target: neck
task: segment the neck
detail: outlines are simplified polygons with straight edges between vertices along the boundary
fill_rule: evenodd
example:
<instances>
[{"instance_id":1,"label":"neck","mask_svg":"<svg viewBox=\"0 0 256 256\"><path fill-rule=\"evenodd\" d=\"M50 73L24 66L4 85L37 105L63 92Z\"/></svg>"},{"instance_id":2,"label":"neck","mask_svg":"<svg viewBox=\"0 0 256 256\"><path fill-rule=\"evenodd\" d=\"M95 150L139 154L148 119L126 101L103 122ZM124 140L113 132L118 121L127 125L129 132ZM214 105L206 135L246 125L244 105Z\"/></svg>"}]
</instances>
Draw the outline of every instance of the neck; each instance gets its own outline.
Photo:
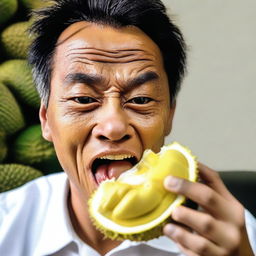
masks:
<instances>
[{"instance_id":1,"label":"neck","mask_svg":"<svg viewBox=\"0 0 256 256\"><path fill-rule=\"evenodd\" d=\"M103 255L120 244L120 241L115 241L108 239L104 238L104 235L99 232L94 226L91 221L88 210L87 199L84 199L79 192L74 189L74 186L70 186L71 188L70 193L68 199L68 208L71 222L76 233L80 238L80 239Z\"/></svg>"}]
</instances>

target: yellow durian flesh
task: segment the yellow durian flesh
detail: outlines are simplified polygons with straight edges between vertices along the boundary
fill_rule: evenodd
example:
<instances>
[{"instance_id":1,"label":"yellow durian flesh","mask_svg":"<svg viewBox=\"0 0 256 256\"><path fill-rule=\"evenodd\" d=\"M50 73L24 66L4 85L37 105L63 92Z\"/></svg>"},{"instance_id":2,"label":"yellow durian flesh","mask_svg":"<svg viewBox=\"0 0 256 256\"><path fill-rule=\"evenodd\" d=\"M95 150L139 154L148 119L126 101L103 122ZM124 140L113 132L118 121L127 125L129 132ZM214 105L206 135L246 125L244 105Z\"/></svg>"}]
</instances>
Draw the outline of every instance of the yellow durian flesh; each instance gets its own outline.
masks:
<instances>
[{"instance_id":1,"label":"yellow durian flesh","mask_svg":"<svg viewBox=\"0 0 256 256\"><path fill-rule=\"evenodd\" d=\"M93 195L89 202L89 209L94 225L108 237L114 239L147 240L160 236L162 233L162 227L168 220L174 208L183 203L185 199L183 196L172 193L166 190L163 185L164 178L169 175L172 175L194 181L196 180L197 172L197 165L195 159L187 149L177 143L173 143L163 147L157 155L149 149L145 151L140 162L131 169L125 172L116 180L107 180L102 183Z\"/></svg>"}]
</instances>

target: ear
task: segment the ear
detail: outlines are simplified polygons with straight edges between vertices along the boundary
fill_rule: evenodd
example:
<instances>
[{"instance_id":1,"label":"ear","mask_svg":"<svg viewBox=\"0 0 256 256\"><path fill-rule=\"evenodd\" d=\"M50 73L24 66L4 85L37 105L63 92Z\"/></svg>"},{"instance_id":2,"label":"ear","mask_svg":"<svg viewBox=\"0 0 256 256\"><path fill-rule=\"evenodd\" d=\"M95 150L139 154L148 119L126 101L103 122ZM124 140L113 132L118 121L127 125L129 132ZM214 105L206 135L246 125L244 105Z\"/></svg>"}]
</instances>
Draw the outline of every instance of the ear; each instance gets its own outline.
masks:
<instances>
[{"instance_id":1,"label":"ear","mask_svg":"<svg viewBox=\"0 0 256 256\"><path fill-rule=\"evenodd\" d=\"M39 112L39 116L41 124L42 134L43 138L47 140L52 142L51 130L49 126L49 123L47 113L47 109L44 103L42 101L41 104Z\"/></svg>"},{"instance_id":2,"label":"ear","mask_svg":"<svg viewBox=\"0 0 256 256\"><path fill-rule=\"evenodd\" d=\"M170 107L168 114L167 126L166 127L165 132L165 136L169 135L170 131L171 133L172 128L172 124L173 120L176 107L176 101L173 102L169 104L171 104Z\"/></svg>"}]
</instances>

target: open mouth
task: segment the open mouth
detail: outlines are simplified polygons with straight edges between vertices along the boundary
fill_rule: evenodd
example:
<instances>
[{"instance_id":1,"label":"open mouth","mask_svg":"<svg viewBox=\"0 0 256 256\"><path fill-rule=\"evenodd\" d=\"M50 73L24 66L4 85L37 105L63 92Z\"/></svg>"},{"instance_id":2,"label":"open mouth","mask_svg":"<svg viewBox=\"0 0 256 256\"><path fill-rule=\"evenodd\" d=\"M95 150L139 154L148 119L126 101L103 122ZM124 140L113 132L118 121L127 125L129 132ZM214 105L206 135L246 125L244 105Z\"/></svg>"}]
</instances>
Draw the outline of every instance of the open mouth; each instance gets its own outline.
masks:
<instances>
[{"instance_id":1,"label":"open mouth","mask_svg":"<svg viewBox=\"0 0 256 256\"><path fill-rule=\"evenodd\" d=\"M97 183L99 184L103 181L107 179L116 178L118 178L120 175L122 173L133 167L138 161L135 156L129 155L108 155L101 157L94 160L92 164L92 172L94 176Z\"/></svg>"}]
</instances>

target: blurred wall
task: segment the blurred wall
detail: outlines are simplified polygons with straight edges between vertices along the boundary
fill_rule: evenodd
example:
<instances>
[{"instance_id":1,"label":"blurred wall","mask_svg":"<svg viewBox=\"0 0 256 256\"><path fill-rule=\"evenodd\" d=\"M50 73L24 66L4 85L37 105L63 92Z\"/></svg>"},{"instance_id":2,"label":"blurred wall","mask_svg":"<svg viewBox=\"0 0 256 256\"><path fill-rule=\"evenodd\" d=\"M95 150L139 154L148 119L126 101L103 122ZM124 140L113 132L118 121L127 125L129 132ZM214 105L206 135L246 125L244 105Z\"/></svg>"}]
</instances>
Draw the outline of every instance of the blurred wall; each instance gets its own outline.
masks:
<instances>
[{"instance_id":1,"label":"blurred wall","mask_svg":"<svg viewBox=\"0 0 256 256\"><path fill-rule=\"evenodd\" d=\"M167 142L176 140L191 148L198 157L200 161L218 170L256 170L256 0L250 0L176 0L165 0L169 13L182 30L189 46L188 67L188 73L184 81L177 103L177 108L172 133L167 138Z\"/></svg>"}]
</instances>

